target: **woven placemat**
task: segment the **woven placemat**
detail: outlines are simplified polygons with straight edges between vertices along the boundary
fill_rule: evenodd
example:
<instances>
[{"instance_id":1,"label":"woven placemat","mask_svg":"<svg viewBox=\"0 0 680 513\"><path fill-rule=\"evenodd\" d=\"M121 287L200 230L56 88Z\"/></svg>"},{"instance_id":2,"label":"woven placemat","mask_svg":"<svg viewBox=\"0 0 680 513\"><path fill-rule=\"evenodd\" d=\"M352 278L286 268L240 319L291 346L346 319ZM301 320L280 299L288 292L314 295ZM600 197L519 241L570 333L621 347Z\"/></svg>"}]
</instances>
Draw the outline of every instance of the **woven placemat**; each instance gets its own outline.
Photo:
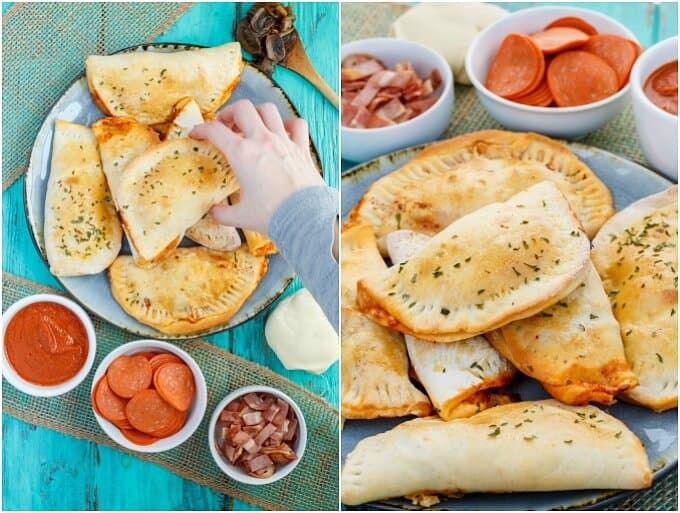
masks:
<instances>
[{"instance_id":1,"label":"woven placemat","mask_svg":"<svg viewBox=\"0 0 680 513\"><path fill-rule=\"evenodd\" d=\"M339 420L338 412L323 400L290 381L265 368L236 356L202 340L193 340L181 343L181 347L194 358L204 374L207 383L208 401L205 417L196 432L185 442L177 448L158 454L137 453L118 446L102 431L95 418L90 405L90 392L94 370L110 351L135 337L93 316L97 339L97 350L93 370L85 381L72 391L59 397L47 398L35 398L20 392L3 380L3 411L27 422L118 449L146 461L158 464L182 477L209 487L223 494L270 510L337 510L339 491L338 452ZM209 451L208 438L208 424L214 408L228 393L240 387L254 384L271 386L289 395L300 407L307 423L308 435L306 450L303 458L293 472L279 481L265 486L243 485L227 478L215 464ZM56 290L3 272L3 312L16 301L28 295L39 293L63 294Z\"/></svg>"},{"instance_id":2,"label":"woven placemat","mask_svg":"<svg viewBox=\"0 0 680 513\"><path fill-rule=\"evenodd\" d=\"M636 493L629 498L619 504L604 509L610 511L619 511L623 510L630 511L678 511L678 472L677 467L666 476L660 480L651 488L642 492Z\"/></svg>"},{"instance_id":3,"label":"woven placemat","mask_svg":"<svg viewBox=\"0 0 680 513\"><path fill-rule=\"evenodd\" d=\"M410 8L408 5L396 3L343 3L341 12L342 44L364 38L389 36L390 25L400 15ZM647 165L638 142L630 103L619 116L614 118L601 128L588 135L582 142L613 152L643 165ZM442 138L489 128L503 128L492 119L477 99L473 87L455 84L455 107L454 114L448 127ZM616 510L678 510L677 468L647 491L637 493L622 503L610 508Z\"/></svg>"},{"instance_id":4,"label":"woven placemat","mask_svg":"<svg viewBox=\"0 0 680 513\"><path fill-rule=\"evenodd\" d=\"M375 37L388 37L391 23L410 7L404 4L386 3L375 4L365 3L347 3L342 6L341 20L343 44L354 40ZM620 155L648 167L643 155L636 133L631 103L629 103L620 114L599 129L592 132L580 141ZM455 84L455 105L454 114L446 131L441 137L443 139L474 131L495 128L503 128L486 111L478 101L473 87Z\"/></svg>"},{"instance_id":5,"label":"woven placemat","mask_svg":"<svg viewBox=\"0 0 680 513\"><path fill-rule=\"evenodd\" d=\"M85 56L92 54L105 54L133 45L153 41L166 30L190 7L191 3L119 2L93 3L38 3L16 3L3 16L2 24L3 32L3 158L2 169L3 191L25 172L33 142L41 124L52 106L72 81L82 73Z\"/></svg>"}]
</instances>

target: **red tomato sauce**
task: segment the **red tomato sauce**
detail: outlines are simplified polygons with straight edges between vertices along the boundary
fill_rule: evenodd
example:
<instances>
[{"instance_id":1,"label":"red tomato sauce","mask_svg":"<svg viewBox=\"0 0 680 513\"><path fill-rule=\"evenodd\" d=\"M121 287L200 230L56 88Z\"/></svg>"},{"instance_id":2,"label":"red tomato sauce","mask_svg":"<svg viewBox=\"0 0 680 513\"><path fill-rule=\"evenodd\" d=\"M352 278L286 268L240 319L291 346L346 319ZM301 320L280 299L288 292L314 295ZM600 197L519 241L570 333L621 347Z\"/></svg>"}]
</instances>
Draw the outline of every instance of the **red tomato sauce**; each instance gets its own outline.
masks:
<instances>
[{"instance_id":1,"label":"red tomato sauce","mask_svg":"<svg viewBox=\"0 0 680 513\"><path fill-rule=\"evenodd\" d=\"M4 338L5 352L9 362L14 369L23 379L37 385L50 386L62 383L70 379L78 373L85 363L88 353L88 338L84 325L75 313L60 304L52 302L38 302L27 306L17 312L6 327Z\"/></svg>"},{"instance_id":2,"label":"red tomato sauce","mask_svg":"<svg viewBox=\"0 0 680 513\"><path fill-rule=\"evenodd\" d=\"M646 80L643 89L645 94L655 105L669 113L677 116L678 112L678 59L667 63L656 69Z\"/></svg>"}]
</instances>

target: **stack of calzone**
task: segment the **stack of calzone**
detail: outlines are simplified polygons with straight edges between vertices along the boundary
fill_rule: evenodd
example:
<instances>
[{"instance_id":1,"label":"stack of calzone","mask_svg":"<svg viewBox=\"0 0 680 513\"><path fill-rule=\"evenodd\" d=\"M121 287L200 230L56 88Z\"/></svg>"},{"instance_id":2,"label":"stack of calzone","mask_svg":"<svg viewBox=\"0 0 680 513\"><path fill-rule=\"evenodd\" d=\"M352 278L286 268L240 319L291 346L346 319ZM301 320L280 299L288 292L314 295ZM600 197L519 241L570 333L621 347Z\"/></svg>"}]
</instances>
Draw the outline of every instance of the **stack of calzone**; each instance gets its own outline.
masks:
<instances>
[{"instance_id":1,"label":"stack of calzone","mask_svg":"<svg viewBox=\"0 0 680 513\"><path fill-rule=\"evenodd\" d=\"M209 142L193 140L188 136L193 127L213 117L239 82L243 65L239 43L230 43L218 47L170 53L142 51L105 56L89 56L86 61L87 82L93 99L105 116L88 127L64 121L56 121L52 157L52 165L46 201L45 244L51 271L58 276L73 276L99 273L107 269L114 299L134 318L164 333L180 335L197 333L228 321L254 291L267 269L266 255L276 251L271 241L258 234L246 232L248 249L244 251L238 229L217 224L208 213L214 204L238 201L239 186L225 156ZM123 232L127 238L131 256L120 255ZM179 247L185 236L199 245L194 247Z\"/></svg>"},{"instance_id":2,"label":"stack of calzone","mask_svg":"<svg viewBox=\"0 0 680 513\"><path fill-rule=\"evenodd\" d=\"M563 490L597 488L639 489L652 484L648 458L638 438L623 423L587 403L613 404L618 398L660 411L677 406L677 205L675 188L637 202L615 215L610 191L567 147L540 135L484 130L432 145L399 169L374 182L348 216L343 233L343 328L343 414L348 418L407 415L426 416L418 411L391 408L385 395L380 408L373 397L366 413L356 406L373 390L384 389L388 354L398 347L401 388L425 392L436 416L404 422L391 431L364 439L347 458L342 473L343 502L350 505L404 495L421 504L434 504L434 494ZM517 371L539 382L555 400L523 403L504 389ZM351 242L360 230L365 244L361 254ZM380 353L375 343L377 334L392 343ZM365 370L367 360L383 362L380 372ZM582 466L584 458L597 464ZM559 467L559 475L547 471Z\"/></svg>"}]
</instances>

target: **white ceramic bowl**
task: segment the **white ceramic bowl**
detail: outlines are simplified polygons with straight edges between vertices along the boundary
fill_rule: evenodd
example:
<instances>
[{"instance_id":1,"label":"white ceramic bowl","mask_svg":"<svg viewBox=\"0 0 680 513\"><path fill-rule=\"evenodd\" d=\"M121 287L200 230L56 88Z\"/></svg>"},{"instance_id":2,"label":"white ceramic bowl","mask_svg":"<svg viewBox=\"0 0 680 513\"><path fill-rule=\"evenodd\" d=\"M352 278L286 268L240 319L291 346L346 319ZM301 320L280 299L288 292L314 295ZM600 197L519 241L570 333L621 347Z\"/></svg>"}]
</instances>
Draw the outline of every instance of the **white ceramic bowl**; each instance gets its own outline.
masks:
<instances>
[{"instance_id":1,"label":"white ceramic bowl","mask_svg":"<svg viewBox=\"0 0 680 513\"><path fill-rule=\"evenodd\" d=\"M81 307L71 300L58 295L46 294L39 294L26 297L11 305L4 314L2 320L3 346L2 373L9 383L19 390L27 394L38 397L52 397L61 395L73 389L81 383L89 373L92 367L96 352L96 337L93 325L89 317ZM75 314L84 325L88 339L88 353L84 365L74 377L58 385L46 386L36 385L25 380L16 372L9 362L4 349L4 336L6 327L18 311L29 305L38 302L51 302L59 304L67 308Z\"/></svg>"},{"instance_id":2,"label":"white ceramic bowl","mask_svg":"<svg viewBox=\"0 0 680 513\"><path fill-rule=\"evenodd\" d=\"M454 84L451 70L444 58L426 46L406 40L391 38L377 38L354 41L342 46L341 53L342 59L351 54L358 53L370 54L380 60L389 68L393 68L397 63L409 61L420 77L428 76L433 69L437 69L442 77L442 85L435 93L440 94L437 102L427 110L411 120L388 127L365 129L341 127L341 158L356 162L362 162L398 149L433 141L442 134L450 122L454 101Z\"/></svg>"},{"instance_id":3,"label":"white ceramic bowl","mask_svg":"<svg viewBox=\"0 0 680 513\"><path fill-rule=\"evenodd\" d=\"M265 485L278 481L292 472L303 458L307 440L307 431L305 419L299 406L287 395L280 391L270 387L254 385L240 388L227 395L217 406L210 420L208 431L208 444L213 458L220 469L229 477L244 484L257 485ZM271 477L262 479L250 476L240 468L232 464L223 456L216 443L216 425L222 410L233 400L251 392L261 392L268 393L287 402L294 411L298 421L298 434L295 444L292 448L298 457L291 462L281 465L277 463L275 472Z\"/></svg>"},{"instance_id":4,"label":"white ceramic bowl","mask_svg":"<svg viewBox=\"0 0 680 513\"><path fill-rule=\"evenodd\" d=\"M630 81L632 92L633 108L637 132L645 157L651 166L670 178L677 179L678 175L678 117L667 112L654 105L644 93L642 88L649 75L663 64L678 59L678 36L660 42L646 50L639 58L632 69Z\"/></svg>"},{"instance_id":5,"label":"white ceramic bowl","mask_svg":"<svg viewBox=\"0 0 680 513\"><path fill-rule=\"evenodd\" d=\"M550 6L522 9L497 21L478 34L470 45L466 58L466 72L476 90L478 99L492 117L504 126L512 130L538 132L549 136L568 139L579 139L603 125L624 108L630 88L630 83L610 97L587 105L571 107L541 107L527 106L507 100L489 91L484 85L489 67L503 39L510 33L530 34L541 30L549 23L558 18L566 16L579 16L595 27L599 33L607 33L619 35L637 42L634 34L621 24L609 17L594 11L579 8Z\"/></svg>"},{"instance_id":6,"label":"white ceramic bowl","mask_svg":"<svg viewBox=\"0 0 680 513\"><path fill-rule=\"evenodd\" d=\"M195 397L189 409L185 424L180 431L168 437L163 438L152 444L144 446L135 444L123 436L119 428L93 410L94 415L104 432L114 441L124 447L138 452L151 453L163 452L178 446L187 440L198 428L204 416L207 404L207 391L205 379L198 365L191 356L171 343L153 340L139 340L124 344L112 351L102 360L95 373L92 384L92 391L99 380L105 373L112 361L123 355L131 355L142 352L151 351L173 353L189 366L193 374L195 385Z\"/></svg>"}]
</instances>

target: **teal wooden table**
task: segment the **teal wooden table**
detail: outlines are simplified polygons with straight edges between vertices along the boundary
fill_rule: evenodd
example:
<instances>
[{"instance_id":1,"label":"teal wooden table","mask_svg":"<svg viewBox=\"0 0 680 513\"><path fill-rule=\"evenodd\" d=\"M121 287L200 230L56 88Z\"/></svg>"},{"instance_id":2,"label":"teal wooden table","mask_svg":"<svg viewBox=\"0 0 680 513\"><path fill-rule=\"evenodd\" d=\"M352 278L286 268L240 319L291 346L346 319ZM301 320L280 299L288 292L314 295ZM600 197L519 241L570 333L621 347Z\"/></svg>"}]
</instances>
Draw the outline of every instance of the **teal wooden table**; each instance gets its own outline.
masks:
<instances>
[{"instance_id":1,"label":"teal wooden table","mask_svg":"<svg viewBox=\"0 0 680 513\"><path fill-rule=\"evenodd\" d=\"M28 424L3 414L3 509L8 510L118 510L184 510L259 509L217 493L208 488L183 479L163 469L112 449ZM338 363L319 376L299 371L287 371L266 344L263 333L264 324L271 307L247 323L227 332L208 337L213 343L238 355L268 367L322 397L337 408L338 402ZM301 115L309 121L311 135L321 156L326 181L337 188L339 151L337 134L338 112L312 87L298 75L285 69L277 69L273 77L289 96ZM3 270L57 288L58 284L48 271L32 244L24 216L23 197L24 178L20 178L3 192ZM334 3L293 4L298 19L296 25L312 62L331 87L338 91L338 5ZM160 42L181 42L212 46L232 40L233 23L245 14L250 4L202 3L190 7L156 40ZM286 295L300 287L297 281L288 290ZM3 16L12 5L3 4ZM13 51L5 45L3 52Z\"/></svg>"}]
</instances>

